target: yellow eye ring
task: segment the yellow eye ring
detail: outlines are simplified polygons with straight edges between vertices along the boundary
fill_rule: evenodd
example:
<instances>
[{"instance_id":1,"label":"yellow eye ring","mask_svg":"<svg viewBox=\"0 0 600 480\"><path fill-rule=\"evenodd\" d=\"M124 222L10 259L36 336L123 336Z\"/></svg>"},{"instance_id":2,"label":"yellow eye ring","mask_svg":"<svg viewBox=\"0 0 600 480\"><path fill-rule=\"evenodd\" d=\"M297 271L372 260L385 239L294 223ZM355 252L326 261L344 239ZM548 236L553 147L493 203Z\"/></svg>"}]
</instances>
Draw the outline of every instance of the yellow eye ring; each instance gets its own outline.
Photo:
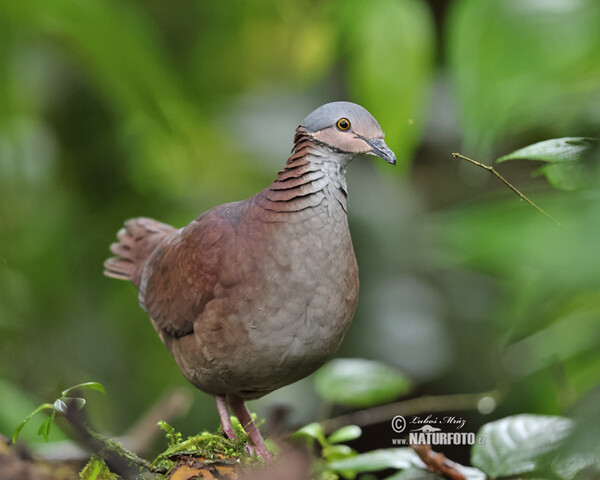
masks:
<instances>
[{"instance_id":1,"label":"yellow eye ring","mask_svg":"<svg viewBox=\"0 0 600 480\"><path fill-rule=\"evenodd\" d=\"M344 118L341 118L337 121L336 126L339 130L344 131L345 131L349 130L351 125L349 120L347 118L343 117Z\"/></svg>"}]
</instances>

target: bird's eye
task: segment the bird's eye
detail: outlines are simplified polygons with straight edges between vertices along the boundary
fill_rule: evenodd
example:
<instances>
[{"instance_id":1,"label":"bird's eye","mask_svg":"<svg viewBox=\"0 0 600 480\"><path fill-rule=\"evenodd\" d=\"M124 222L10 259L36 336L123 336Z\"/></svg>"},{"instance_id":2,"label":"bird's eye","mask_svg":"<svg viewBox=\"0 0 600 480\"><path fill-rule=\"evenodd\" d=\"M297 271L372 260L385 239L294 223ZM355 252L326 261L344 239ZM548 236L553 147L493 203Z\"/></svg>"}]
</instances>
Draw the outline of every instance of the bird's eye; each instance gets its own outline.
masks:
<instances>
[{"instance_id":1,"label":"bird's eye","mask_svg":"<svg viewBox=\"0 0 600 480\"><path fill-rule=\"evenodd\" d=\"M342 131L346 131L349 130L350 126L350 122L346 117L339 119L336 124L337 128Z\"/></svg>"}]
</instances>

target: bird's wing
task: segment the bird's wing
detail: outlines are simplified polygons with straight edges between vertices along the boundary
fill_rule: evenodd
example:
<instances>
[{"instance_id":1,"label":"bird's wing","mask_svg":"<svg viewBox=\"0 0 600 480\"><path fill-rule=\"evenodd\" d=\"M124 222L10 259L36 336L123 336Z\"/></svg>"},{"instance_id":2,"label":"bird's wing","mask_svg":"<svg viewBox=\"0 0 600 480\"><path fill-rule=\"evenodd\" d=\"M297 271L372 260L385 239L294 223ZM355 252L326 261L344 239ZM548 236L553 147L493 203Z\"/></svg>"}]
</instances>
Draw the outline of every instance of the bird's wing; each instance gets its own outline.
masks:
<instances>
[{"instance_id":1,"label":"bird's wing","mask_svg":"<svg viewBox=\"0 0 600 480\"><path fill-rule=\"evenodd\" d=\"M219 286L219 265L225 252L235 248L235 227L228 215L222 214L230 206L221 206L207 212L180 230L166 237L157 247L148 260L143 272L139 295L140 303L149 314L157 330L165 332L170 336L178 338L193 333L195 320L201 315L207 305L215 296L215 291Z\"/></svg>"}]
</instances>

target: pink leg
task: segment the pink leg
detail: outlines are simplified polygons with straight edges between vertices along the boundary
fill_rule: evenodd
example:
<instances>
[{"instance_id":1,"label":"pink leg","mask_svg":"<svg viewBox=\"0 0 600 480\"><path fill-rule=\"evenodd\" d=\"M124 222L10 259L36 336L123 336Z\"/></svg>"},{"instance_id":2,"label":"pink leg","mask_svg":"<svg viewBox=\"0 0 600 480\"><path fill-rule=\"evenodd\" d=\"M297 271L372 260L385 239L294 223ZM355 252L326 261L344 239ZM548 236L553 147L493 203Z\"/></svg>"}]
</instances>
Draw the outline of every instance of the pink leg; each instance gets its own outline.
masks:
<instances>
[{"instance_id":1,"label":"pink leg","mask_svg":"<svg viewBox=\"0 0 600 480\"><path fill-rule=\"evenodd\" d=\"M216 395L215 398L218 410L220 417L222 429L223 431L229 439L237 441L237 438L235 434L229 417L229 413L227 408L226 397L221 395Z\"/></svg>"},{"instance_id":2,"label":"pink leg","mask_svg":"<svg viewBox=\"0 0 600 480\"><path fill-rule=\"evenodd\" d=\"M247 433L252 444L256 449L259 455L268 463L272 462L272 457L264 442L264 441L243 400L238 395L229 394L227 397L228 402L233 412L237 417L244 429Z\"/></svg>"}]
</instances>

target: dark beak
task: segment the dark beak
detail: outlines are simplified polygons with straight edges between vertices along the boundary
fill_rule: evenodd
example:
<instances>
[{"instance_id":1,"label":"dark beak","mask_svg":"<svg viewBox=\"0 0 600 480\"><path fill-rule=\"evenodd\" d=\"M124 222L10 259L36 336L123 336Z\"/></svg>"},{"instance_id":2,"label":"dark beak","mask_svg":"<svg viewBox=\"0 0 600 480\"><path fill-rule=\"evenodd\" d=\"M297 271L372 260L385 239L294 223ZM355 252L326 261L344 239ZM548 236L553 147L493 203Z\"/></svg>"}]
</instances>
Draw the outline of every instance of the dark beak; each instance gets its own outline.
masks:
<instances>
[{"instance_id":1,"label":"dark beak","mask_svg":"<svg viewBox=\"0 0 600 480\"><path fill-rule=\"evenodd\" d=\"M388 163L392 165L396 165L396 157L393 151L388 147L383 139L379 138L373 138L371 139L364 139L371 148L370 154L380 157Z\"/></svg>"}]
</instances>

